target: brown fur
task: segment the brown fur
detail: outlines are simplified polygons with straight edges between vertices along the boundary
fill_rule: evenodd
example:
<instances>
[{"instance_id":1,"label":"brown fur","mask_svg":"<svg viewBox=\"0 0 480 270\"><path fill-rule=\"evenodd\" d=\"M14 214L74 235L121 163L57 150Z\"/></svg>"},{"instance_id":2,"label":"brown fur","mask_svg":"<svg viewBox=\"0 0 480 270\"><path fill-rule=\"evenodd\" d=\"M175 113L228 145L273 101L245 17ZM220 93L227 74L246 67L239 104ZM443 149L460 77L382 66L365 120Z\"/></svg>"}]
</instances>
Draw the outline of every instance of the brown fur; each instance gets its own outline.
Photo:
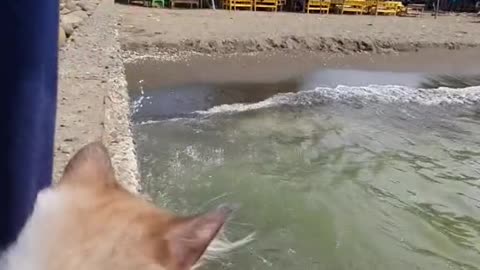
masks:
<instances>
[{"instance_id":1,"label":"brown fur","mask_svg":"<svg viewBox=\"0 0 480 270\"><path fill-rule=\"evenodd\" d=\"M230 214L229 208L221 208L202 215L191 217L178 217L165 210L157 208L125 190L116 181L108 153L105 147L99 143L93 143L84 147L74 156L66 167L64 175L57 186L52 189L66 198L62 217L51 218L49 225L55 236L50 243L45 243L45 248L48 252L46 267L49 270L187 270L194 266L221 229Z\"/></svg>"}]
</instances>

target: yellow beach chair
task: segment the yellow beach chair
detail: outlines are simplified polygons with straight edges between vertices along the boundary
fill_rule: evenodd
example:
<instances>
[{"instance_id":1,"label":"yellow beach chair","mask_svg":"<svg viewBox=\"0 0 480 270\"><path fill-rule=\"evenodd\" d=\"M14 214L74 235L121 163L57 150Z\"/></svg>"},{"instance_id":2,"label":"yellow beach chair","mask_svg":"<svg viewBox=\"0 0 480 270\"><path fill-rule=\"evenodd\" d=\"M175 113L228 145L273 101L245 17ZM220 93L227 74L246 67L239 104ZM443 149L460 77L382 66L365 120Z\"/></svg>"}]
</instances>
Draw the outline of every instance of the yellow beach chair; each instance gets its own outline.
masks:
<instances>
[{"instance_id":1,"label":"yellow beach chair","mask_svg":"<svg viewBox=\"0 0 480 270\"><path fill-rule=\"evenodd\" d=\"M405 6L404 6L402 2L398 1L387 1L388 3L392 3L392 5L394 5L396 9L396 15L406 14L407 10Z\"/></svg>"},{"instance_id":2,"label":"yellow beach chair","mask_svg":"<svg viewBox=\"0 0 480 270\"><path fill-rule=\"evenodd\" d=\"M360 15L364 13L368 12L368 10L367 1L363 0L345 0L342 5L341 8L341 14L348 13L352 13Z\"/></svg>"},{"instance_id":3,"label":"yellow beach chair","mask_svg":"<svg viewBox=\"0 0 480 270\"><path fill-rule=\"evenodd\" d=\"M311 13L316 12L328 14L329 12L331 3L330 0L308 0L306 11L307 13Z\"/></svg>"},{"instance_id":4,"label":"yellow beach chair","mask_svg":"<svg viewBox=\"0 0 480 270\"><path fill-rule=\"evenodd\" d=\"M252 11L253 9L253 0L225 0L224 3L224 9L233 10L248 10Z\"/></svg>"},{"instance_id":5,"label":"yellow beach chair","mask_svg":"<svg viewBox=\"0 0 480 270\"><path fill-rule=\"evenodd\" d=\"M371 9L371 14L386 15L390 15L395 16L397 13L397 6L398 6L396 2L379 1L377 5Z\"/></svg>"},{"instance_id":6,"label":"yellow beach chair","mask_svg":"<svg viewBox=\"0 0 480 270\"><path fill-rule=\"evenodd\" d=\"M261 9L263 10L276 12L278 11L279 1L280 0L255 0L254 10L257 11L257 9Z\"/></svg>"}]
</instances>

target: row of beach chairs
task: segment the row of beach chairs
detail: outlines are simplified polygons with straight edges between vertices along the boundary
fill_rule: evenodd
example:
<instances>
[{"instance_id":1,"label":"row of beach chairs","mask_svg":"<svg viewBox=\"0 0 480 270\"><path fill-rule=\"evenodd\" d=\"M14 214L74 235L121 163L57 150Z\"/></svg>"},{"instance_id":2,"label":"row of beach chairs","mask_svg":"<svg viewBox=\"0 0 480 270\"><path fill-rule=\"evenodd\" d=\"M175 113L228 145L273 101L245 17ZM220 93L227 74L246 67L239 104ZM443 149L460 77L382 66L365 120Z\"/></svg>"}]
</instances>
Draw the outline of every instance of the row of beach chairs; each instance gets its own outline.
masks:
<instances>
[{"instance_id":1,"label":"row of beach chairs","mask_svg":"<svg viewBox=\"0 0 480 270\"><path fill-rule=\"evenodd\" d=\"M286 3L286 0L223 0L223 8L230 10L240 10L242 9L254 11L260 10L278 12L276 11L282 10Z\"/></svg>"},{"instance_id":2,"label":"row of beach chairs","mask_svg":"<svg viewBox=\"0 0 480 270\"><path fill-rule=\"evenodd\" d=\"M367 14L390 15L395 16L404 13L406 10L402 3L398 1L387 1L365 0L309 0L307 7L307 13L310 13L312 11L316 11L321 6L320 12L324 11L328 12L330 9L334 8L342 14L346 13L361 14ZM315 2L326 2L321 4Z\"/></svg>"},{"instance_id":3,"label":"row of beach chairs","mask_svg":"<svg viewBox=\"0 0 480 270\"><path fill-rule=\"evenodd\" d=\"M349 13L360 14L397 15L403 12L406 10L402 3L397 1L387 1L365 0L308 0L305 8L305 12L310 13L323 13L327 14L334 10L341 14ZM251 10L258 11L256 10L276 11L281 10L286 3L286 0L223 0L223 8L230 10Z\"/></svg>"},{"instance_id":4,"label":"row of beach chairs","mask_svg":"<svg viewBox=\"0 0 480 270\"><path fill-rule=\"evenodd\" d=\"M384 0L308 0L304 7L304 11L307 13L323 13L328 14L333 11L342 14L348 13L353 14L360 14L391 15L393 16L407 13L407 10L400 1ZM244 10L257 11L257 10L278 12L282 10L285 5L287 0L221 0L222 8L229 10ZM192 8L192 7L201 8L202 0L151 0L151 6L156 7L165 7L169 6L173 8L177 5L186 5Z\"/></svg>"}]
</instances>

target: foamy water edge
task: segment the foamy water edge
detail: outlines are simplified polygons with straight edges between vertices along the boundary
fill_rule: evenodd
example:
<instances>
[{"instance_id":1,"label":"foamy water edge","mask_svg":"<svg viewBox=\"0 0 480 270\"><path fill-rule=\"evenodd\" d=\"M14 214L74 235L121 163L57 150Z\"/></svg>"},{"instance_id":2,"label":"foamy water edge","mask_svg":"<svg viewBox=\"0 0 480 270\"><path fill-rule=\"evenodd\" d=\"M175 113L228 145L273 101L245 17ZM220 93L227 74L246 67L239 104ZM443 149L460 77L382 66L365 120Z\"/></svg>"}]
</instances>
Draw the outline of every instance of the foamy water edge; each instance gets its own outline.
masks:
<instances>
[{"instance_id":1,"label":"foamy water edge","mask_svg":"<svg viewBox=\"0 0 480 270\"><path fill-rule=\"evenodd\" d=\"M419 89L396 85L371 85L363 87L354 87L340 85L334 88L322 87L318 87L312 90L306 90L293 93L281 93L259 102L250 104L242 103L218 105L207 110L195 111L191 115L210 116L219 114L234 113L238 113L275 107L284 105L297 106L313 105L322 103L339 101L343 102L382 103L412 103L430 106L462 104L469 105L480 103L480 86L469 87L458 89L444 87L433 89ZM149 100L149 97L140 96L133 105L133 112L138 111L142 106L142 100ZM138 124L152 124L160 121L150 120ZM177 121L184 118L170 118L168 121Z\"/></svg>"}]
</instances>

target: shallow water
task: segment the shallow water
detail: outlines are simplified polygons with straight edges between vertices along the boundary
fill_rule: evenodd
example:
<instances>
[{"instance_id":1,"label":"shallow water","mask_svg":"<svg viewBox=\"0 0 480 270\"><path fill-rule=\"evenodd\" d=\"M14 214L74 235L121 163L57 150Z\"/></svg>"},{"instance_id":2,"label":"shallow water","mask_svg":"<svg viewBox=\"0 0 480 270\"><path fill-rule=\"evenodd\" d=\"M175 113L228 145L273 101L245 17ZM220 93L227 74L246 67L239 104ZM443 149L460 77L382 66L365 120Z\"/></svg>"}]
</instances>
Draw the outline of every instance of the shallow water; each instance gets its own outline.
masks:
<instances>
[{"instance_id":1,"label":"shallow water","mask_svg":"<svg viewBox=\"0 0 480 270\"><path fill-rule=\"evenodd\" d=\"M146 182L145 189L158 204L184 214L203 211L225 202L238 202L242 206L229 227L230 236L235 239L255 230L256 240L225 259L211 265L210 269L455 269L480 269L480 117L480 88L456 89L418 89L422 77L414 74L391 74L391 80L380 74L354 72L335 81L331 71L324 84L311 79L260 86L280 93L271 97L254 92L246 95L238 94L237 87L251 89L246 85L204 85L202 90L191 86L147 92L135 98L135 130L142 175ZM342 78L355 78L355 73L361 80L345 82ZM383 80L364 80L377 77ZM296 93L287 93L289 88Z\"/></svg>"}]
</instances>

